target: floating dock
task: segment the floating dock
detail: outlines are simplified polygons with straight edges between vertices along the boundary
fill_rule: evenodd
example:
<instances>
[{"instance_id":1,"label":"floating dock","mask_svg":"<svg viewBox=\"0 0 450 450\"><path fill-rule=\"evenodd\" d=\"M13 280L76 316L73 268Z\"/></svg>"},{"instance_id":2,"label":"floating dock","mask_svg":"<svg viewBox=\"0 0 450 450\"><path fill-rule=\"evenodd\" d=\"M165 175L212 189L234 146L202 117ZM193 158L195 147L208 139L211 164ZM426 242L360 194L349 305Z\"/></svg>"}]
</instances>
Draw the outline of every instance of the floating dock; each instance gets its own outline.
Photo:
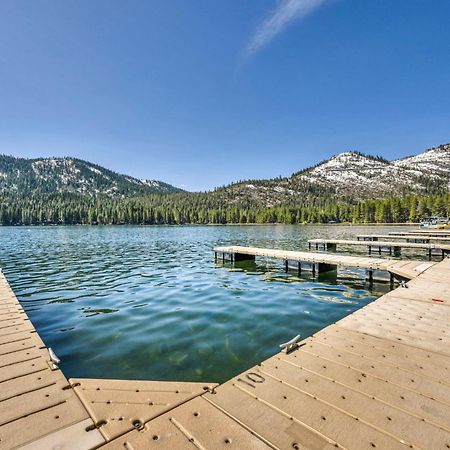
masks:
<instances>
[{"instance_id":1,"label":"floating dock","mask_svg":"<svg viewBox=\"0 0 450 450\"><path fill-rule=\"evenodd\" d=\"M359 257L335 254L289 251L251 247L235 246L215 247L214 249L216 261L240 261L253 259L257 256L284 260L286 270L291 269L297 270L299 274L304 271L311 272L313 276L320 273L333 271L339 267L348 267L361 268L366 270L367 278L372 279L380 278L385 279L384 273L389 275L391 279L396 278L400 280L408 280L413 278L430 267L434 263L419 261L405 261L367 257Z\"/></svg>"},{"instance_id":2,"label":"floating dock","mask_svg":"<svg viewBox=\"0 0 450 450\"><path fill-rule=\"evenodd\" d=\"M424 243L399 242L391 241L367 240L353 240L331 239L312 239L308 241L310 251L314 246L316 250L336 250L337 245L366 246L370 255L373 251L377 251L380 255L383 251L387 251L391 255L400 255L402 248L407 249L423 249L427 251L429 259L434 254L438 253L443 259L450 251L450 244L446 244L434 243L436 244Z\"/></svg>"},{"instance_id":3,"label":"floating dock","mask_svg":"<svg viewBox=\"0 0 450 450\"><path fill-rule=\"evenodd\" d=\"M94 449L133 429L142 429L145 423L178 406L213 389L217 384L199 383L85 379L67 380L58 367L56 356L45 346L14 294L1 271L0 273L0 446L1 450L12 449L40 450L55 449Z\"/></svg>"},{"instance_id":4,"label":"floating dock","mask_svg":"<svg viewBox=\"0 0 450 450\"><path fill-rule=\"evenodd\" d=\"M397 449L450 449L450 258L438 263L426 263L407 284L392 291L336 323L293 345L289 353L281 352L223 384L79 379L67 380L59 369L54 355L45 347L4 277L0 274L0 444L1 450L20 449L134 450L151 448L170 449L345 449L350 450Z\"/></svg>"},{"instance_id":5,"label":"floating dock","mask_svg":"<svg viewBox=\"0 0 450 450\"><path fill-rule=\"evenodd\" d=\"M417 243L441 242L450 242L450 237L437 237L425 235L409 234L400 234L398 235L394 234L384 235L370 234L365 235L358 235L356 240L368 241L387 240L391 239L406 240L406 242Z\"/></svg>"},{"instance_id":6,"label":"floating dock","mask_svg":"<svg viewBox=\"0 0 450 450\"><path fill-rule=\"evenodd\" d=\"M424 235L432 237L450 237L450 229L442 230L429 230L419 229L421 230L417 230L405 232L390 232L387 234L392 235Z\"/></svg>"}]
</instances>

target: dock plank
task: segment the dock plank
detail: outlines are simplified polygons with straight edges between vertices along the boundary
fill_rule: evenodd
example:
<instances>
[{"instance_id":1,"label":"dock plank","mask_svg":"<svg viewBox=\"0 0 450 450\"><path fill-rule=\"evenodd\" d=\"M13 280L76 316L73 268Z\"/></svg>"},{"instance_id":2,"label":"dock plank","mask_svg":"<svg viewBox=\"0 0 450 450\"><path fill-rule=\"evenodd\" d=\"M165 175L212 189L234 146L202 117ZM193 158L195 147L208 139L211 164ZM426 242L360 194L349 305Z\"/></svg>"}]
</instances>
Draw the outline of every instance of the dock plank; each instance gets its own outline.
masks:
<instances>
[{"instance_id":1,"label":"dock plank","mask_svg":"<svg viewBox=\"0 0 450 450\"><path fill-rule=\"evenodd\" d=\"M267 363L263 363L259 371L263 376L272 378L290 386L301 392L304 392L341 411L345 411L349 415L374 427L386 434L391 435L401 441L407 436L407 444L423 448L444 448L448 440L448 431L427 422L423 423L423 419L381 401L375 397L364 394L342 385L338 386L334 381L318 376L312 377L309 371L299 368L293 371L290 366L282 365L277 362L269 360Z\"/></svg>"},{"instance_id":2,"label":"dock plank","mask_svg":"<svg viewBox=\"0 0 450 450\"><path fill-rule=\"evenodd\" d=\"M347 410L335 407L328 402L310 393L298 389L281 379L274 379L264 375L259 366L250 369L245 373L217 388L214 395L205 396L213 403L223 408L234 417L250 426L246 409L241 407L241 402L246 398L252 399L258 403L268 405L272 410L280 412L294 421L315 430L326 438L347 449L372 449L376 447L381 448L396 448L403 445L400 440L377 429L360 418L353 415ZM265 421L261 420L261 428L270 426L267 417ZM260 381L252 383L252 380ZM355 427L355 421L359 423Z\"/></svg>"},{"instance_id":3,"label":"dock plank","mask_svg":"<svg viewBox=\"0 0 450 450\"><path fill-rule=\"evenodd\" d=\"M295 370L299 367L308 371L313 376L321 376L354 390L379 399L388 404L425 419L450 431L450 405L444 404L407 387L397 384L390 379L386 379L370 375L362 376L365 372L340 361L332 360L306 352L299 351L289 355L281 354L274 357L275 362L282 365L287 364Z\"/></svg>"},{"instance_id":4,"label":"dock plank","mask_svg":"<svg viewBox=\"0 0 450 450\"><path fill-rule=\"evenodd\" d=\"M174 449L227 449L232 448L254 450L265 450L273 448L229 417L205 399L198 397L151 421L140 431L133 431L101 447L106 450L143 449L153 448Z\"/></svg>"},{"instance_id":5,"label":"dock plank","mask_svg":"<svg viewBox=\"0 0 450 450\"><path fill-rule=\"evenodd\" d=\"M335 348L338 352L341 350L346 350L362 357L392 365L401 369L425 375L438 381L446 380L450 371L450 359L441 358L441 355L432 354L423 350L414 348L403 348L397 345L386 344L386 341L376 342L376 345L371 345L359 335L350 334L351 340L348 337L347 329L335 328L341 332L319 333L314 336L314 340L325 344ZM428 364L423 364L425 360Z\"/></svg>"},{"instance_id":6,"label":"dock plank","mask_svg":"<svg viewBox=\"0 0 450 450\"><path fill-rule=\"evenodd\" d=\"M214 388L218 384L206 383L172 382L128 380L71 379L70 384L96 423L103 423L99 430L107 441L111 440L145 423L171 409Z\"/></svg>"}]
</instances>

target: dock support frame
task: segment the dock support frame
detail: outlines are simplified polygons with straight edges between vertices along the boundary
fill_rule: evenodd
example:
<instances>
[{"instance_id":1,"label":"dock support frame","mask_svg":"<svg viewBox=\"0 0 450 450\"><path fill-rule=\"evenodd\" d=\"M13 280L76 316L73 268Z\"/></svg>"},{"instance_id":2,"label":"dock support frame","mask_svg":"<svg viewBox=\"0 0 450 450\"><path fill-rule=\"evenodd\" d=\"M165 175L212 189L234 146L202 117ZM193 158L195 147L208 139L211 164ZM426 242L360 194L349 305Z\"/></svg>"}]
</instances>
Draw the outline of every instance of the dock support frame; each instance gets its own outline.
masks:
<instances>
[{"instance_id":1,"label":"dock support frame","mask_svg":"<svg viewBox=\"0 0 450 450\"><path fill-rule=\"evenodd\" d=\"M245 254L241 253L237 253L217 252L216 250L215 255L215 261L217 262L219 258L222 259L222 262L228 261L232 262L247 261L254 261L257 257L254 255Z\"/></svg>"}]
</instances>

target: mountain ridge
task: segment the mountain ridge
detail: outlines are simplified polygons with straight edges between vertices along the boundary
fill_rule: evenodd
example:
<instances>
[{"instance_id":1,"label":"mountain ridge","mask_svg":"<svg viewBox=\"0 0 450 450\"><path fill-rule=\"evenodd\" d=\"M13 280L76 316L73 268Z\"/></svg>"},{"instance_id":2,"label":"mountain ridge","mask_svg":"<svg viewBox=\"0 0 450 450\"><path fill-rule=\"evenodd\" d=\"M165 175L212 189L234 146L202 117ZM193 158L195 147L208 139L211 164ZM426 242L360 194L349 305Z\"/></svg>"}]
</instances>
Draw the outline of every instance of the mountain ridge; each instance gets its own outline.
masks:
<instances>
[{"instance_id":1,"label":"mountain ridge","mask_svg":"<svg viewBox=\"0 0 450 450\"><path fill-rule=\"evenodd\" d=\"M343 197L358 200L415 194L430 195L450 191L450 144L443 144L436 147L430 148L419 154L390 161L382 157L369 155L356 151L348 151L339 153L314 165L294 173L289 177L284 177L262 180L246 180L219 188L215 190L232 201L240 201L244 199L251 199L255 200L259 197L267 208L285 203L292 203L292 197L313 190L321 189L328 195L338 198Z\"/></svg>"},{"instance_id":2,"label":"mountain ridge","mask_svg":"<svg viewBox=\"0 0 450 450\"><path fill-rule=\"evenodd\" d=\"M121 198L154 194L172 194L181 193L210 196L213 202L222 205L247 205L253 207L270 207L286 204L314 204L316 197L341 198L356 200L413 194L430 195L450 191L450 144L442 144L417 154L390 161L380 156L368 155L358 151L347 151L339 153L314 165L295 172L290 176L267 179L255 179L239 181L201 193L190 193L161 181L137 178L119 173L82 159L70 157L18 158L8 155L0 155L0 192L27 195L31 193L74 193L93 196L102 195Z\"/></svg>"},{"instance_id":3,"label":"mountain ridge","mask_svg":"<svg viewBox=\"0 0 450 450\"><path fill-rule=\"evenodd\" d=\"M142 195L156 193L169 193L182 192L183 190L162 181L146 179L138 179L128 175L120 174L97 164L74 157L20 158L2 154L0 158L0 191L12 190L18 193L27 194L34 192L68 192L92 195L103 194L112 197L121 197L133 195Z\"/></svg>"}]
</instances>

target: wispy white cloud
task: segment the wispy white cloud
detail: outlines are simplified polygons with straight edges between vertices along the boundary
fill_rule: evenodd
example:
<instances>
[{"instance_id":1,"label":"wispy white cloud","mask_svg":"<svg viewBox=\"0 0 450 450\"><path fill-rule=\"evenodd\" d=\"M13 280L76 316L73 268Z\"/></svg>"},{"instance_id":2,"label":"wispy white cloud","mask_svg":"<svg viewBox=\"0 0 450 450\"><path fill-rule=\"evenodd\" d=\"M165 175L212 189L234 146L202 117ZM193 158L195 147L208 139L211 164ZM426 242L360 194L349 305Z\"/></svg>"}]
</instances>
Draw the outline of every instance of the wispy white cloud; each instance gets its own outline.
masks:
<instances>
[{"instance_id":1,"label":"wispy white cloud","mask_svg":"<svg viewBox=\"0 0 450 450\"><path fill-rule=\"evenodd\" d=\"M330 0L278 0L278 4L266 19L260 25L245 49L244 56L248 57L254 53L269 42L295 20L300 19L311 13L321 5Z\"/></svg>"}]
</instances>

